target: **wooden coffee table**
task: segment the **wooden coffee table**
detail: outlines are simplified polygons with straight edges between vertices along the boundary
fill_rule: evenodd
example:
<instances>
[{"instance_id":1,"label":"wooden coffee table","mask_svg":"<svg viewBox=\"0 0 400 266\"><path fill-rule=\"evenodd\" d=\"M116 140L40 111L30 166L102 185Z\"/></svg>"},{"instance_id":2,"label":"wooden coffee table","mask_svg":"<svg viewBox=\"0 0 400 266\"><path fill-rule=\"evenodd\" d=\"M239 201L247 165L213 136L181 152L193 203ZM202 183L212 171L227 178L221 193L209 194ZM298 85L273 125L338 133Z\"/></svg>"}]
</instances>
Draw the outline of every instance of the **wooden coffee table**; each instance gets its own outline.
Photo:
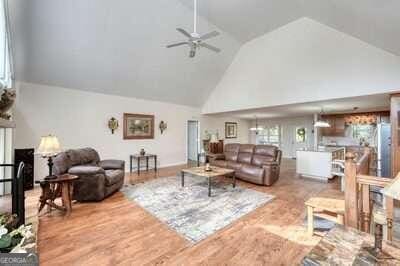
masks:
<instances>
[{"instance_id":1,"label":"wooden coffee table","mask_svg":"<svg viewBox=\"0 0 400 266\"><path fill-rule=\"evenodd\" d=\"M232 184L234 189L236 186L236 182L235 171L231 169L222 168L218 167L211 167L211 171L205 171L205 166L200 166L202 167L196 167L187 169L183 169L181 172L181 181L182 187L184 187L184 183L185 173L188 174L199 177L204 177L208 179L208 196L211 197L211 182L213 178L221 176L225 176L231 174L233 174L233 182Z\"/></svg>"}]
</instances>

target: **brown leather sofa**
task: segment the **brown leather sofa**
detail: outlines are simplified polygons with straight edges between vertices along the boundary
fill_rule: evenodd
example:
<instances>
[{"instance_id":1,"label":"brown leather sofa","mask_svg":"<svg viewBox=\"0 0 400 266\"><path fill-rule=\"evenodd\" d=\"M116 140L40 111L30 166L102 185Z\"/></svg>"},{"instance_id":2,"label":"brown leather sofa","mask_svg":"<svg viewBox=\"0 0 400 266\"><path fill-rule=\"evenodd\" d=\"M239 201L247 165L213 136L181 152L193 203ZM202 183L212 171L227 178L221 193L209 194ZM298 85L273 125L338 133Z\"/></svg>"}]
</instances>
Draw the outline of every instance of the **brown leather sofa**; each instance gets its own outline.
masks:
<instances>
[{"instance_id":1,"label":"brown leather sofa","mask_svg":"<svg viewBox=\"0 0 400 266\"><path fill-rule=\"evenodd\" d=\"M261 185L271 186L278 180L280 171L280 166L282 153L277 147L268 145L237 144L226 144L224 150L224 154L218 155L211 159L210 164L216 166L235 170L235 176L240 179L253 183Z\"/></svg>"},{"instance_id":2,"label":"brown leather sofa","mask_svg":"<svg viewBox=\"0 0 400 266\"><path fill-rule=\"evenodd\" d=\"M123 186L125 170L125 162L121 160L101 160L96 150L89 148L68 150L59 154L54 158L53 173L59 175L67 173L79 176L80 178L74 182L73 195L73 199L80 201L100 201L117 191Z\"/></svg>"}]
</instances>

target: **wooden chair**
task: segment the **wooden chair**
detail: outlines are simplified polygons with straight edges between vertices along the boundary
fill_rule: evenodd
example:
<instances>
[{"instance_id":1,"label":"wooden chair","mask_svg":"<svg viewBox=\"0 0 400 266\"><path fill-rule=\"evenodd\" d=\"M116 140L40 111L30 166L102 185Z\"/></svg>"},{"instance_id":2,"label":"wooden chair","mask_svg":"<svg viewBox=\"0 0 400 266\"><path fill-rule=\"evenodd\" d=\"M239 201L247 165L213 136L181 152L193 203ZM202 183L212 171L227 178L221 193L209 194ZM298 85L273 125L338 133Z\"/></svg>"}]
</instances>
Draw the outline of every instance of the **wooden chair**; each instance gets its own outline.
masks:
<instances>
[{"instance_id":1,"label":"wooden chair","mask_svg":"<svg viewBox=\"0 0 400 266\"><path fill-rule=\"evenodd\" d=\"M342 225L344 224L345 202L344 200L327 198L319 197L313 197L306 201L305 204L307 208L308 226L308 232L311 237L314 232L314 216L322 218Z\"/></svg>"}]
</instances>

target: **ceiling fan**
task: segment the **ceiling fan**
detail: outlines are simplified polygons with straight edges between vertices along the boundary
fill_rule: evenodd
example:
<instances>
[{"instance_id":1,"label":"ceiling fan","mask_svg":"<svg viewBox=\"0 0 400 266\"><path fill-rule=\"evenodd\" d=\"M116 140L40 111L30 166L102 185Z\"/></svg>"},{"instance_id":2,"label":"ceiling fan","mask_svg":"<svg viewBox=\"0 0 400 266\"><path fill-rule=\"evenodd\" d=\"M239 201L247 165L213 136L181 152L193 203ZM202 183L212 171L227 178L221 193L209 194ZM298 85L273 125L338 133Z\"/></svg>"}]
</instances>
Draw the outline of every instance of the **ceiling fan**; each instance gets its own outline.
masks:
<instances>
[{"instance_id":1,"label":"ceiling fan","mask_svg":"<svg viewBox=\"0 0 400 266\"><path fill-rule=\"evenodd\" d=\"M188 40L184 42L181 42L165 46L168 48L171 48L184 45L188 45L190 47L190 51L189 56L191 58L195 57L197 50L198 50L202 47L206 48L217 53L221 52L221 49L218 48L208 44L203 41L208 40L217 36L221 34L217 31L213 31L203 35L200 35L197 31L197 0L194 0L194 28L193 33L189 33L185 30L181 28L177 28L176 30L188 38Z\"/></svg>"}]
</instances>

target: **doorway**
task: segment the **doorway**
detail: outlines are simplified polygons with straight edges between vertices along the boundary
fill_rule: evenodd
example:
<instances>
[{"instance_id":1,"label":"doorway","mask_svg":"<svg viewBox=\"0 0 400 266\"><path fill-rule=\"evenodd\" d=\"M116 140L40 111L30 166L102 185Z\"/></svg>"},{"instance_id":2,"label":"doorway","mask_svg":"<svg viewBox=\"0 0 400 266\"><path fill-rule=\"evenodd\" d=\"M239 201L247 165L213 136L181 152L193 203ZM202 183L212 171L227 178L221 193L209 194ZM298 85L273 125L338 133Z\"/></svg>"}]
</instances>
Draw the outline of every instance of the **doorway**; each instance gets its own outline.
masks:
<instances>
[{"instance_id":1,"label":"doorway","mask_svg":"<svg viewBox=\"0 0 400 266\"><path fill-rule=\"evenodd\" d=\"M199 149L199 122L197 121L190 120L189 119L187 129L188 127L187 137L188 135L187 150L187 157L188 163L195 163L197 164Z\"/></svg>"},{"instance_id":2,"label":"doorway","mask_svg":"<svg viewBox=\"0 0 400 266\"><path fill-rule=\"evenodd\" d=\"M288 149L288 153L290 157L291 158L295 159L297 156L297 151L300 150L304 150L308 148L308 144L310 135L309 129L304 125L289 125L287 129L288 137L287 135L288 140L287 141L289 146Z\"/></svg>"}]
</instances>

